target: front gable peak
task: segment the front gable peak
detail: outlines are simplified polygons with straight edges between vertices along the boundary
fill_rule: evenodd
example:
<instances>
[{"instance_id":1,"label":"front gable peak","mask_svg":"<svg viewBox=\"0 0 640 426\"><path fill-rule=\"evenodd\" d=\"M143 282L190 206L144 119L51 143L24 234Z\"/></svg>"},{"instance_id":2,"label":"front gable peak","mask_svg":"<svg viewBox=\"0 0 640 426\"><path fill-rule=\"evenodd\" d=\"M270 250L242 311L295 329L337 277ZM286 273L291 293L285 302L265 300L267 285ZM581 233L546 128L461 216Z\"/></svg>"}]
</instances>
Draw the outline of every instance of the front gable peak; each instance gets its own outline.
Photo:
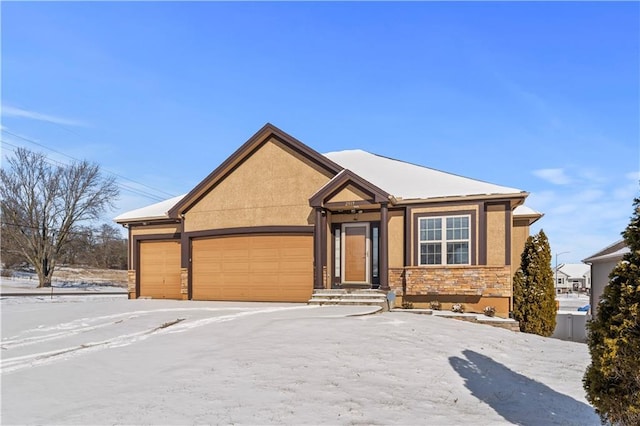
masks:
<instances>
[{"instance_id":1,"label":"front gable peak","mask_svg":"<svg viewBox=\"0 0 640 426\"><path fill-rule=\"evenodd\" d=\"M202 181L168 212L169 217L177 218L187 211L223 179L270 140L275 140L294 152L315 164L320 168L327 171L331 175L337 174L344 168L270 123L267 123Z\"/></svg>"},{"instance_id":2,"label":"front gable peak","mask_svg":"<svg viewBox=\"0 0 640 426\"><path fill-rule=\"evenodd\" d=\"M328 182L313 195L309 198L309 203L311 207L322 207L335 196L345 189L354 189L366 196L370 197L367 201L374 203L386 203L390 202L391 198L390 194L380 188L365 180L348 169L344 169Z\"/></svg>"}]
</instances>

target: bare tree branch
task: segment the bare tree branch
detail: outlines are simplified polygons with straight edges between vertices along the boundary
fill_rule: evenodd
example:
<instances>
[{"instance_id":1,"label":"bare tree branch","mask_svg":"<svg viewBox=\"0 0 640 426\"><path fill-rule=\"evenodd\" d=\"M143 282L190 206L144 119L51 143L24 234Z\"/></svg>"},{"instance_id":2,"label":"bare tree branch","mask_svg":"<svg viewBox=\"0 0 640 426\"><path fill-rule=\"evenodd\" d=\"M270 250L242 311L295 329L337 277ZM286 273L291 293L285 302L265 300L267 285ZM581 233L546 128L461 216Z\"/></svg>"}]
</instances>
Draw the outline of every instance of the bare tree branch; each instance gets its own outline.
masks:
<instances>
[{"instance_id":1,"label":"bare tree branch","mask_svg":"<svg viewBox=\"0 0 640 426\"><path fill-rule=\"evenodd\" d=\"M9 167L0 171L0 199L3 222L8 222L14 225L3 227L3 245L10 244L14 250L19 249L27 260L33 265L39 278L39 287L51 286L51 279L60 254L69 240L69 236L80 222L97 219L107 208L111 207L119 192L113 177L106 178L101 175L99 166L85 161L77 162L67 166L53 166L46 162L46 157L42 154L29 151L23 148L17 148L14 156L7 161Z\"/></svg>"}]
</instances>

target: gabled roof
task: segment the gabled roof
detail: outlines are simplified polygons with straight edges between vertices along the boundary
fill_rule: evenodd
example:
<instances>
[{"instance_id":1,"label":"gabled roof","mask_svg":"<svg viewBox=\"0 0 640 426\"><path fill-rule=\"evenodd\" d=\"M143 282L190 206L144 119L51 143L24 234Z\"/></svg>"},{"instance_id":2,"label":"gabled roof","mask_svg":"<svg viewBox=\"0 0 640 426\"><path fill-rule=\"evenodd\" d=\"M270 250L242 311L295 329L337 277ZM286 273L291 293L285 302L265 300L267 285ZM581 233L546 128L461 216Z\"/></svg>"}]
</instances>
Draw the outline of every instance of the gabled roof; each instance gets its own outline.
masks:
<instances>
[{"instance_id":1,"label":"gabled roof","mask_svg":"<svg viewBox=\"0 0 640 426\"><path fill-rule=\"evenodd\" d=\"M480 195L514 195L527 196L527 192L514 188L501 186L405 162L381 156L360 150L348 150L327 153L323 155L346 169L350 170L359 176L401 200Z\"/></svg>"},{"instance_id":2,"label":"gabled roof","mask_svg":"<svg viewBox=\"0 0 640 426\"><path fill-rule=\"evenodd\" d=\"M395 203L404 200L420 201L433 199L463 197L517 197L520 204L529 193L518 189L497 185L382 156L359 150L348 150L321 154L271 124L267 123L229 157L187 194L119 215L114 220L119 223L150 220L177 219L197 202L247 158L269 140L273 138L328 172L333 178L313 196L325 198L344 184L350 182L372 196L377 203L384 198ZM514 212L515 216L529 218L531 224L543 215L525 206L518 206ZM349 178L344 182L337 182L345 177ZM341 177L336 176L346 169Z\"/></svg>"},{"instance_id":3,"label":"gabled roof","mask_svg":"<svg viewBox=\"0 0 640 426\"><path fill-rule=\"evenodd\" d=\"M545 215L523 204L518 206L513 210L513 214L514 218L523 219L528 219L528 224L530 225L534 223Z\"/></svg>"},{"instance_id":4,"label":"gabled roof","mask_svg":"<svg viewBox=\"0 0 640 426\"><path fill-rule=\"evenodd\" d=\"M218 167L204 179L178 203L169 210L169 217L176 217L185 212L230 172L241 163L261 146L273 137L283 144L307 158L334 175L340 172L343 168L326 157L323 156L300 141L269 123L267 123Z\"/></svg>"},{"instance_id":5,"label":"gabled roof","mask_svg":"<svg viewBox=\"0 0 640 426\"><path fill-rule=\"evenodd\" d=\"M601 261L621 259L624 255L630 251L626 244L625 240L620 240L608 246L587 258L581 261L587 263L591 263Z\"/></svg>"},{"instance_id":6,"label":"gabled roof","mask_svg":"<svg viewBox=\"0 0 640 426\"><path fill-rule=\"evenodd\" d=\"M161 220L161 219L169 219L168 211L180 201L185 195L185 194L137 209L126 212L113 219L117 223L125 223Z\"/></svg>"},{"instance_id":7,"label":"gabled roof","mask_svg":"<svg viewBox=\"0 0 640 426\"><path fill-rule=\"evenodd\" d=\"M352 185L371 197L371 202L376 203L381 203L390 202L388 193L360 177L349 170L344 169L328 182L313 195L309 199L310 206L315 207L321 207L327 199L331 197L349 185Z\"/></svg>"},{"instance_id":8,"label":"gabled roof","mask_svg":"<svg viewBox=\"0 0 640 426\"><path fill-rule=\"evenodd\" d=\"M586 278L584 277L590 273L590 266L580 263L568 263L566 264L562 264L558 266L558 271L563 273L571 279Z\"/></svg>"}]
</instances>

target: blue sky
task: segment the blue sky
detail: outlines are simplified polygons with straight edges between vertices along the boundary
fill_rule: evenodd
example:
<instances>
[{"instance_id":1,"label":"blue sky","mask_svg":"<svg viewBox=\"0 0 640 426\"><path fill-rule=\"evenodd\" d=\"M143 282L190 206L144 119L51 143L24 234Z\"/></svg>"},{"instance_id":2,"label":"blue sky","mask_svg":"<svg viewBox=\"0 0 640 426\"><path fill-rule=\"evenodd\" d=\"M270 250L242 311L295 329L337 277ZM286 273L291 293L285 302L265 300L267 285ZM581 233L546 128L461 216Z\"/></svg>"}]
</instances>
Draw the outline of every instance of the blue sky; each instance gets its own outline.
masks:
<instances>
[{"instance_id":1,"label":"blue sky","mask_svg":"<svg viewBox=\"0 0 640 426\"><path fill-rule=\"evenodd\" d=\"M188 191L268 121L320 152L355 148L530 192L527 205L546 214L531 231L546 230L553 253L565 252L559 262L577 262L618 239L631 214L632 199L640 192L640 4L629 2L373 2L285 2L275 3L169 2L1 2L2 158L18 145L45 152L52 160L68 162L70 157L96 161L108 172L117 174L123 190L116 209L104 218Z\"/></svg>"}]
</instances>

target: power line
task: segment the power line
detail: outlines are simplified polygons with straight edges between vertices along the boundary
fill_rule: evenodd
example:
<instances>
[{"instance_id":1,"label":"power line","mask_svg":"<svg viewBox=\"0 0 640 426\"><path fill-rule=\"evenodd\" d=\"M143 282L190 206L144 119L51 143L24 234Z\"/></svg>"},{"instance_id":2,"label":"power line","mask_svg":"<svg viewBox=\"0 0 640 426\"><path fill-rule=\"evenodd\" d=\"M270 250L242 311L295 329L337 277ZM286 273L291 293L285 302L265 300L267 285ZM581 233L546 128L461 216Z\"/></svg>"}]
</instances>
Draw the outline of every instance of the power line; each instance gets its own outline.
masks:
<instances>
[{"instance_id":1,"label":"power line","mask_svg":"<svg viewBox=\"0 0 640 426\"><path fill-rule=\"evenodd\" d=\"M154 201L162 201L166 199L164 198L140 189L132 187L122 182L116 181L116 184L122 189L135 195L141 196L150 199ZM45 155L44 156L44 161L52 165L64 166L68 166L68 164L52 159ZM0 143L11 146L15 148L21 148L21 147L5 141L0 139ZM7 148L10 152L16 152L13 149ZM66 156L68 157L73 159L73 157Z\"/></svg>"},{"instance_id":2,"label":"power line","mask_svg":"<svg viewBox=\"0 0 640 426\"><path fill-rule=\"evenodd\" d=\"M8 130L3 128L2 131L10 135L21 139L28 142L39 146L68 158L75 161L82 161L62 152L55 149L49 147L39 142L33 140L29 138L16 134ZM165 191L161 189L155 188L141 182L132 179L107 169L103 168L104 171L115 176L137 184L145 187L152 190L166 195L170 197L174 197L176 195ZM162 197L155 197L161 200L165 199Z\"/></svg>"}]
</instances>

